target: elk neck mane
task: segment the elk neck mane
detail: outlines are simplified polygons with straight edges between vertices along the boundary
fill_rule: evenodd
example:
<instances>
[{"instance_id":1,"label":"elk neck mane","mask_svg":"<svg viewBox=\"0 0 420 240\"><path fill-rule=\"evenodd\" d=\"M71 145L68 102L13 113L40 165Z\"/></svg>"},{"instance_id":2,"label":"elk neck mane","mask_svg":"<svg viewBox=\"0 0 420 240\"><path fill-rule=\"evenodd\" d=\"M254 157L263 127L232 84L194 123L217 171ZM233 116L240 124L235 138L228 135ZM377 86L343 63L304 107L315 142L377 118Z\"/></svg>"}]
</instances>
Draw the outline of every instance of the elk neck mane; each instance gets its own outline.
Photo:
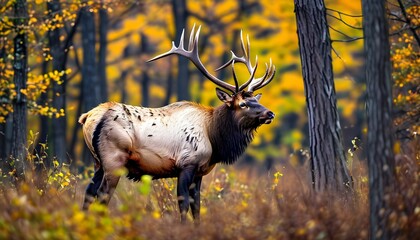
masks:
<instances>
[{"instance_id":1,"label":"elk neck mane","mask_svg":"<svg viewBox=\"0 0 420 240\"><path fill-rule=\"evenodd\" d=\"M224 104L214 109L212 117L212 121L210 121L209 130L209 137L212 147L212 151L211 163L217 163L221 162L227 164L232 164L243 154L246 148L253 138L256 128L246 129L240 126L238 119L235 118L234 110L230 108L225 104Z\"/></svg>"}]
</instances>

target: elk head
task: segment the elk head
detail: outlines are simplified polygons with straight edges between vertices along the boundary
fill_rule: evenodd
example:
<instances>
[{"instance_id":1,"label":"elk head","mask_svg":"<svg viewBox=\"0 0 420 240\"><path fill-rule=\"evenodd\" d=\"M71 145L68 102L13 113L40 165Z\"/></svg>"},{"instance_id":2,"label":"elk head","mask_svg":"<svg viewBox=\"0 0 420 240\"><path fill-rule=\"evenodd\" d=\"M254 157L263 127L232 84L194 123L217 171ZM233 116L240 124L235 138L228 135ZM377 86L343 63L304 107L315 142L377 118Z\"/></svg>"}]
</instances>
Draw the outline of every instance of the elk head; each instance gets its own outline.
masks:
<instances>
[{"instance_id":1,"label":"elk head","mask_svg":"<svg viewBox=\"0 0 420 240\"><path fill-rule=\"evenodd\" d=\"M240 126L245 129L254 129L263 124L270 124L275 115L273 112L269 110L258 102L261 97L261 93L254 96L254 92L270 83L275 74L275 67L272 63L271 58L269 64L266 63L266 70L264 75L259 78L255 78L255 74L258 66L258 58L256 55L255 65L252 65L250 58L250 44L248 34L245 46L241 30L241 47L243 54L240 58L231 50L232 58L220 67L215 70L218 71L231 65L235 86L221 80L209 72L204 66L199 58L198 49L198 42L201 25L195 33L195 24L191 32L187 49L184 48L184 31L182 32L178 48L172 41L172 48L167 52L150 59L148 62L152 61L174 54L186 57L210 80L218 86L216 89L217 97L232 111ZM235 63L242 63L246 66L250 76L248 80L240 86L234 69Z\"/></svg>"}]
</instances>

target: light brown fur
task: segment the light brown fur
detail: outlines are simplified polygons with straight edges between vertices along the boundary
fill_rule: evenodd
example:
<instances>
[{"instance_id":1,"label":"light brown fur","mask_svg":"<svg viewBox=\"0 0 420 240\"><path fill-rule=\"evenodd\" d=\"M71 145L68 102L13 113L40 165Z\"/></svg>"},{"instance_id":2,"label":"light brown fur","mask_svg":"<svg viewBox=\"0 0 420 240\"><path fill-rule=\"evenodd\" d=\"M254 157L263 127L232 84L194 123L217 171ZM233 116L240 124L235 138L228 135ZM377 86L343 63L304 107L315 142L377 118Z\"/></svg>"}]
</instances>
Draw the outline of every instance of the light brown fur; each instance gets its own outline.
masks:
<instances>
[{"instance_id":1,"label":"light brown fur","mask_svg":"<svg viewBox=\"0 0 420 240\"><path fill-rule=\"evenodd\" d=\"M274 78L275 68L271 62L266 67L266 72L262 78L254 78L257 65L252 65L249 58L249 42L245 46L241 37L244 56L238 57L232 53L232 59L220 68L232 65L236 62L244 63L252 76L240 87L234 74L235 86L228 84L209 73L200 60L198 54L198 43L199 28L195 34L193 28L188 46L189 50L185 50L182 43L178 48L174 44L171 50L152 59L155 60L173 54L177 54L189 58L206 77L224 90L216 88L217 97L225 104L216 108L206 107L190 102L177 102L161 108L150 108L138 107L112 102L102 104L80 117L79 121L83 126L84 137L87 145L95 157L96 161L94 176L86 191L84 206L85 210L96 196L101 202L108 203L109 199L118 183L120 176L114 173L118 170L125 167L128 171L127 177L138 180L145 174L151 175L155 178L178 177L177 193L181 215L181 221L185 221L187 210L191 207L194 219L199 220L200 204L200 189L202 177L210 172L218 162L230 164L236 161L252 140L255 130L262 124L270 124L275 114L258 103L260 95L253 96L254 91L267 85ZM183 43L183 33L180 42ZM190 203L190 196L194 201Z\"/></svg>"}]
</instances>

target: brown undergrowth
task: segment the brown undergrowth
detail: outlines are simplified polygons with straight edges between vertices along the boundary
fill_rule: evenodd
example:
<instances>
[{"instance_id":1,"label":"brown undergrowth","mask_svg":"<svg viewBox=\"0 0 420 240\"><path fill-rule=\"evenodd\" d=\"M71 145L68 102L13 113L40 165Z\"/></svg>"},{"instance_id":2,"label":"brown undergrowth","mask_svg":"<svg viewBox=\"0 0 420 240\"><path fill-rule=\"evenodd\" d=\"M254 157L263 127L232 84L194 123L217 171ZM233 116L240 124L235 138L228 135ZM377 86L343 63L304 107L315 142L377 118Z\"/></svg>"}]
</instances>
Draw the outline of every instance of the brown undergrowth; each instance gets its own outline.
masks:
<instances>
[{"instance_id":1,"label":"brown undergrowth","mask_svg":"<svg viewBox=\"0 0 420 240\"><path fill-rule=\"evenodd\" d=\"M54 169L44 176L40 188L39 181L33 180L34 172L27 175L28 180L16 188L2 182L0 190L0 239L368 239L368 196L366 170L363 164L352 172L355 183L355 197L351 200L344 200L331 193L315 194L310 190L306 167L295 167L287 165L279 165L276 170L263 174L250 171L251 166L240 169L221 165L203 179L202 194L201 224L197 225L190 221L184 225L180 224L176 196L176 180L170 179L152 181L147 177L136 183L122 179L108 207L94 203L87 212L81 210L84 188L88 182L87 174L75 176L67 170L68 166L56 164ZM395 207L394 212L390 215L391 225L399 239L409 239L417 235L420 228L419 184L419 171L418 164L405 156L397 161L398 178L399 188L391 197Z\"/></svg>"}]
</instances>

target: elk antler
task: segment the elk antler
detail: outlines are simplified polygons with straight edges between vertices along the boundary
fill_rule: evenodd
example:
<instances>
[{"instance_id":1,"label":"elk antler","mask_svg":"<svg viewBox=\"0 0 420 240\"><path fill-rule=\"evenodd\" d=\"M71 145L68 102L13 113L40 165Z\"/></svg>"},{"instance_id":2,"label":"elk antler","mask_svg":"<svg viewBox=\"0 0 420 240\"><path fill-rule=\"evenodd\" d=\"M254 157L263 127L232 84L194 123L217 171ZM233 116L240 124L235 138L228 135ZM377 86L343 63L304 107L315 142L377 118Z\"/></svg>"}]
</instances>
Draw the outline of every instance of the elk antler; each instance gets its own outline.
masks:
<instances>
[{"instance_id":1,"label":"elk antler","mask_svg":"<svg viewBox=\"0 0 420 240\"><path fill-rule=\"evenodd\" d=\"M265 86L272 81L273 78L275 74L275 67L272 63L272 61L270 57L270 62L268 66L266 62L266 71L263 77L255 79L250 83L247 90L252 92L257 90Z\"/></svg>"},{"instance_id":2,"label":"elk antler","mask_svg":"<svg viewBox=\"0 0 420 240\"><path fill-rule=\"evenodd\" d=\"M227 67L227 66L232 65L232 70L235 83L235 86L227 83L219 79L210 73L203 65L198 54L198 42L201 26L199 26L197 31L195 34L195 23L191 31L191 32L187 51L184 47L184 31L183 29L180 39L179 47L176 47L174 42L172 42L172 48L167 52L157 56L147 61L149 62L174 54L183 56L187 58L210 80L218 86L230 91L234 94L240 92L248 86L248 91L254 91L263 87L269 83L273 79L275 72L275 67L270 60L270 64L266 66L266 71L263 77L259 78L254 78L258 65L258 58L257 56L255 66L252 66L250 59L250 44L248 34L247 37L247 45L245 46L242 35L242 30L241 33L241 46L244 56L240 57L236 56L234 52L231 50L232 55L231 59L216 70L217 71ZM235 62L239 62L245 64L251 76L245 83L239 86L234 67Z\"/></svg>"},{"instance_id":3,"label":"elk antler","mask_svg":"<svg viewBox=\"0 0 420 240\"><path fill-rule=\"evenodd\" d=\"M241 48L243 52L243 56L239 57L231 50L232 55L231 59L226 63L217 69L215 70L217 71L226 67L232 63L232 69L235 62L240 62L246 65L248 70L251 75L249 79L245 83L238 87L236 77L234 71L233 74L235 80L236 88L236 92L241 91L248 86L248 91L252 92L263 87L269 83L273 79L275 72L275 67L272 63L271 58L269 66L266 63L266 71L262 78L254 78L256 70L258 66L258 57L256 56L256 60L255 66L252 66L250 59L250 46L249 35L246 39L247 43L245 46L243 39L242 30L240 34L241 42Z\"/></svg>"},{"instance_id":4,"label":"elk antler","mask_svg":"<svg viewBox=\"0 0 420 240\"><path fill-rule=\"evenodd\" d=\"M183 56L187 58L210 80L218 86L235 93L235 86L224 82L211 74L203 65L199 57L198 52L198 40L201 26L199 26L194 39L195 23L191 32L187 51L184 47L184 30L183 30L180 38L180 42L177 48L172 40L172 49L167 52L157 56L147 61L150 62L170 55L175 54Z\"/></svg>"}]
</instances>

